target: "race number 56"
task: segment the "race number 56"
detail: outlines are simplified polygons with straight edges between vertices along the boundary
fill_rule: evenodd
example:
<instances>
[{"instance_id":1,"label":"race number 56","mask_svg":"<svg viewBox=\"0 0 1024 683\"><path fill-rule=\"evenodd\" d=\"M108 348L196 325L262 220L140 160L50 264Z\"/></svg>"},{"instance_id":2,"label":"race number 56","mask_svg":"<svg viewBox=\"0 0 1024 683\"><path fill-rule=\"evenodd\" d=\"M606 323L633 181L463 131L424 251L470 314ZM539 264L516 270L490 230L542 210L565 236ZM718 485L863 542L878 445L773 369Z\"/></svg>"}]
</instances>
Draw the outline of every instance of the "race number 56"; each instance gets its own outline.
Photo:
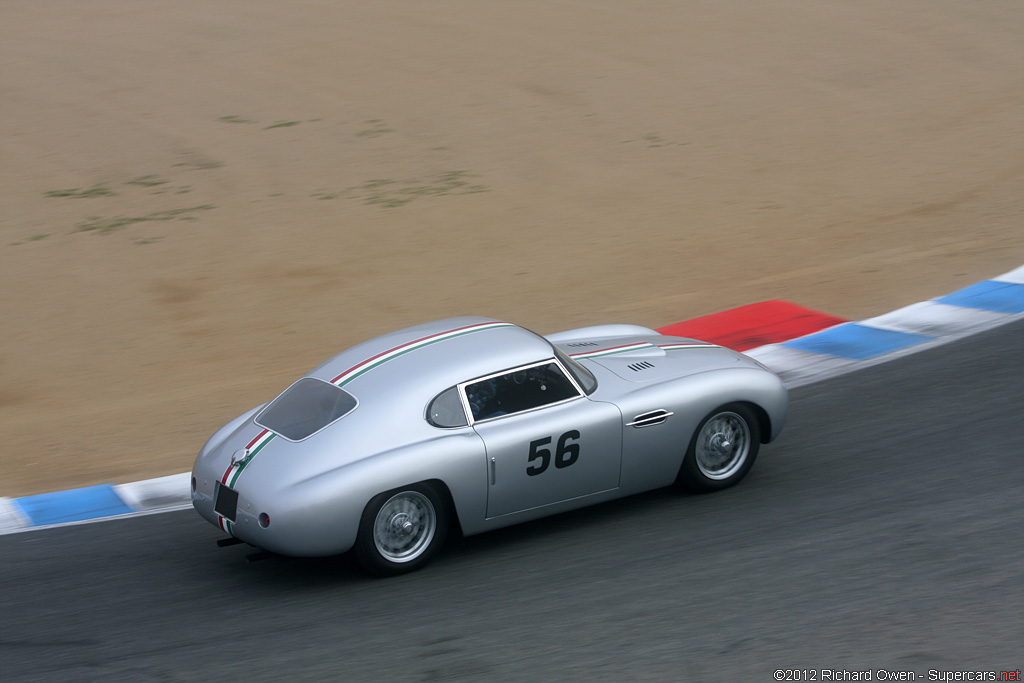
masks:
<instances>
[{"instance_id":1,"label":"race number 56","mask_svg":"<svg viewBox=\"0 0 1024 683\"><path fill-rule=\"evenodd\" d=\"M580 452L580 445L574 442L581 437L579 430L570 430L560 436L557 442L554 454L554 463L556 468L561 469L571 466L578 460ZM536 476L546 471L551 463L552 457L551 450L545 446L552 443L552 437L545 437L531 442L527 462L534 463L525 469L529 476Z\"/></svg>"}]
</instances>

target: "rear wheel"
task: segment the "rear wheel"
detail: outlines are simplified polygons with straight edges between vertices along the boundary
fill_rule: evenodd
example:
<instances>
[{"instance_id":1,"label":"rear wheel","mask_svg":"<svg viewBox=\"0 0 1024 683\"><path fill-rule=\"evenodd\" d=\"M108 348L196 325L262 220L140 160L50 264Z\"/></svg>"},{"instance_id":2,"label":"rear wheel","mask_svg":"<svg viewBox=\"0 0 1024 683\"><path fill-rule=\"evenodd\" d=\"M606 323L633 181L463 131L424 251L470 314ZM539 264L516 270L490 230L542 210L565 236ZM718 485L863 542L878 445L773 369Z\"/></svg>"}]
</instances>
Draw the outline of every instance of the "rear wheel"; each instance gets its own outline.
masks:
<instances>
[{"instance_id":1,"label":"rear wheel","mask_svg":"<svg viewBox=\"0 0 1024 683\"><path fill-rule=\"evenodd\" d=\"M448 529L448 511L444 498L432 484L420 483L399 488L375 496L364 509L354 550L357 561L369 573L380 576L389 576L415 571L428 563L443 543Z\"/></svg>"},{"instance_id":2,"label":"rear wheel","mask_svg":"<svg viewBox=\"0 0 1024 683\"><path fill-rule=\"evenodd\" d=\"M735 403L722 406L703 419L691 440L678 476L679 483L694 492L706 492L719 490L736 484L744 477L753 465L760 447L760 433L759 424L751 409L743 404Z\"/></svg>"}]
</instances>

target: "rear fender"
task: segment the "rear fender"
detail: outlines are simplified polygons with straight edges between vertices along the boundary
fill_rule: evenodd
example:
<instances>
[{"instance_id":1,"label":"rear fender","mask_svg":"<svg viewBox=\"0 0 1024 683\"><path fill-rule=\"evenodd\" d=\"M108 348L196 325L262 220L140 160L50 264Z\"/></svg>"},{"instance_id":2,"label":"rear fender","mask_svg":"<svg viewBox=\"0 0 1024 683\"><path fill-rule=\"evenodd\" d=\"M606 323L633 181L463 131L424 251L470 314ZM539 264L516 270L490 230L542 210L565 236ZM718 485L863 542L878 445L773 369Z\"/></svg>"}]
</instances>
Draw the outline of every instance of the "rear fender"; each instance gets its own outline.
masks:
<instances>
[{"instance_id":1,"label":"rear fender","mask_svg":"<svg viewBox=\"0 0 1024 683\"><path fill-rule=\"evenodd\" d=\"M486 509L487 481L486 460L482 440L470 427L447 432L439 438L371 455L293 484L281 498L290 500L284 508L310 510L310 516L295 528L317 528L316 538L307 538L306 543L317 549L311 553L300 553L296 547L289 554L331 554L345 551L354 544L363 510L372 498L381 493L419 482L436 482L444 489L452 504L452 512L464 533L470 534L484 520Z\"/></svg>"}]
</instances>

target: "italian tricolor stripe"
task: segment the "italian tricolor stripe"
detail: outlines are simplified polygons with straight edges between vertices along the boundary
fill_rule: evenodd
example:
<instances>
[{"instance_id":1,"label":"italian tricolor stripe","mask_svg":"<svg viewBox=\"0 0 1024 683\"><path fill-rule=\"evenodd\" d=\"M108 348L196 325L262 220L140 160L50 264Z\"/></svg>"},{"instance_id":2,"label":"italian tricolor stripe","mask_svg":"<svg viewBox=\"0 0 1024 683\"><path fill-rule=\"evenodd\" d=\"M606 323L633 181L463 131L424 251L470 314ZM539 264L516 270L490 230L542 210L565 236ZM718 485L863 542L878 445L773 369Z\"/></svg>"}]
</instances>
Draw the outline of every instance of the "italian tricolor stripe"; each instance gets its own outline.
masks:
<instances>
[{"instance_id":1,"label":"italian tricolor stripe","mask_svg":"<svg viewBox=\"0 0 1024 683\"><path fill-rule=\"evenodd\" d=\"M509 323L501 322L489 322L471 325L428 336L397 346L365 360L335 377L331 382L339 387L343 386L372 369L392 359L423 347L442 341L464 335L489 329L513 326Z\"/></svg>"},{"instance_id":2,"label":"italian tricolor stripe","mask_svg":"<svg viewBox=\"0 0 1024 683\"><path fill-rule=\"evenodd\" d=\"M246 445L244 457L240 460L231 463L226 470L221 480L222 484L233 488L241 473L252 459L271 441L277 436L265 428ZM220 528L230 534L232 533L232 522L221 516L217 516Z\"/></svg>"},{"instance_id":3,"label":"italian tricolor stripe","mask_svg":"<svg viewBox=\"0 0 1024 683\"><path fill-rule=\"evenodd\" d=\"M648 349L657 348L667 351L684 349L703 348L721 348L717 345L703 342L684 342L664 344L654 344L647 342L638 342L630 344L591 351L569 354L571 358L578 359L597 358L621 354Z\"/></svg>"},{"instance_id":4,"label":"italian tricolor stripe","mask_svg":"<svg viewBox=\"0 0 1024 683\"><path fill-rule=\"evenodd\" d=\"M449 339L480 331L505 327L512 327L511 323L495 321L470 325L439 333L411 341L389 349L361 362L332 379L331 383L341 387L374 368L390 360L420 348ZM277 434L264 429L247 444L245 457L229 465L222 478L220 483L233 488L241 473L252 460ZM222 529L230 533L232 524L229 520L220 517L219 522Z\"/></svg>"},{"instance_id":5,"label":"italian tricolor stripe","mask_svg":"<svg viewBox=\"0 0 1024 683\"><path fill-rule=\"evenodd\" d=\"M570 358L579 359L594 358L615 355L651 348L656 346L648 342L638 342L604 349L570 354Z\"/></svg>"},{"instance_id":6,"label":"italian tricolor stripe","mask_svg":"<svg viewBox=\"0 0 1024 683\"><path fill-rule=\"evenodd\" d=\"M667 351L672 350L699 348L721 348L720 346L713 344L702 342L690 342L686 343L659 344L657 347Z\"/></svg>"}]
</instances>

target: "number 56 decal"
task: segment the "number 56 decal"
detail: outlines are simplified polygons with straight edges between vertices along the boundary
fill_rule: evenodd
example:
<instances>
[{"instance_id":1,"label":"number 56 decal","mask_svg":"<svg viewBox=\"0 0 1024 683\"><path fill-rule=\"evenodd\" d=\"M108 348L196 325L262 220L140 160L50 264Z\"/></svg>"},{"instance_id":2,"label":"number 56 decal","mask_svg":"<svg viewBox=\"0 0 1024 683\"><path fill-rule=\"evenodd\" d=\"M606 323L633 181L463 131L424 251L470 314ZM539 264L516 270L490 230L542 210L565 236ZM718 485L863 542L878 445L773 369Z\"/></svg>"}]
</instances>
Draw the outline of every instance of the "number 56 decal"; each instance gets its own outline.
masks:
<instances>
[{"instance_id":1,"label":"number 56 decal","mask_svg":"<svg viewBox=\"0 0 1024 683\"><path fill-rule=\"evenodd\" d=\"M580 431L571 429L559 437L554 457L555 467L559 469L571 466L578 460L580 453L580 447L578 443L569 443L580 438ZM545 437L531 442L528 458L528 462L540 461L526 468L528 476L536 476L547 470L551 462L551 453L550 449L543 447L552 442L552 437Z\"/></svg>"}]
</instances>

